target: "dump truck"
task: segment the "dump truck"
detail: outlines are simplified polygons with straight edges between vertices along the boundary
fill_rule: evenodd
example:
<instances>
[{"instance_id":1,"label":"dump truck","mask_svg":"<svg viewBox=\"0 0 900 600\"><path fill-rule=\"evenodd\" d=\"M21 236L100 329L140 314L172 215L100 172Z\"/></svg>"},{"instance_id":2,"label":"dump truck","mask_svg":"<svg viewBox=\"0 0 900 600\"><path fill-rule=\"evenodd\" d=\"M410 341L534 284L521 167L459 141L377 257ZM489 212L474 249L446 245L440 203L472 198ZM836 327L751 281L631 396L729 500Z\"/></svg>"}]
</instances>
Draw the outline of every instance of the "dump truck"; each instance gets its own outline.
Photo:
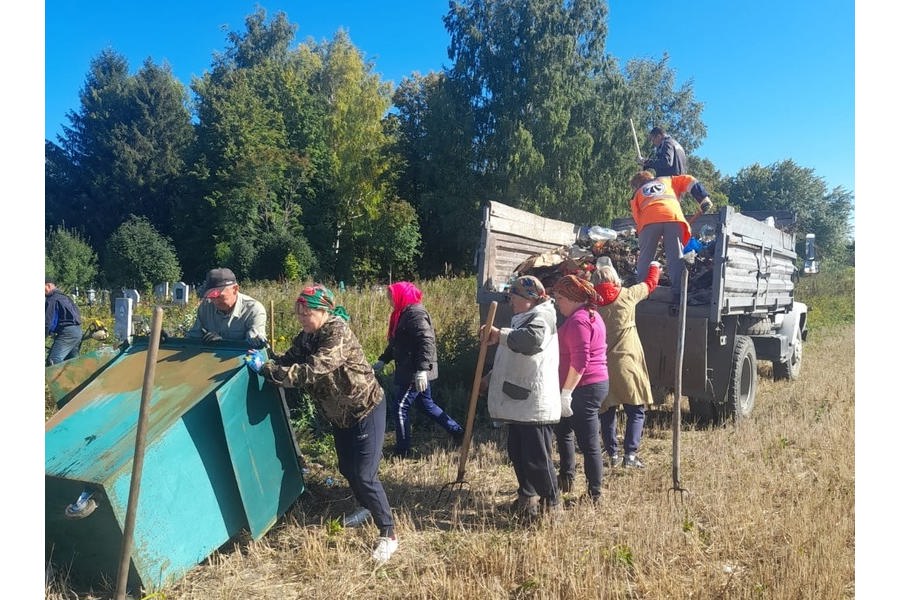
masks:
<instances>
[{"instance_id":1,"label":"dump truck","mask_svg":"<svg viewBox=\"0 0 900 600\"><path fill-rule=\"evenodd\" d=\"M695 421L720 423L747 417L753 409L758 383L758 360L771 361L774 380L794 380L800 375L803 343L807 336L807 306L793 297L798 274L793 215L785 211L742 213L727 205L714 213L699 215L691 221L692 232L699 237L701 231L712 238L708 245L708 288L689 293L684 319L685 334L681 388ZM476 253L477 285L476 297L483 321L489 304L497 300L496 326L507 326L511 315L505 292L510 280L521 273L515 271L531 257L573 245L585 226L540 216L495 201L484 204L480 244ZM636 326L642 342L655 402L661 403L676 387L677 338L681 322L680 305L670 303L672 288L662 285L636 307ZM627 217L614 220L609 227L620 235L634 234L634 220Z\"/></svg>"}]
</instances>

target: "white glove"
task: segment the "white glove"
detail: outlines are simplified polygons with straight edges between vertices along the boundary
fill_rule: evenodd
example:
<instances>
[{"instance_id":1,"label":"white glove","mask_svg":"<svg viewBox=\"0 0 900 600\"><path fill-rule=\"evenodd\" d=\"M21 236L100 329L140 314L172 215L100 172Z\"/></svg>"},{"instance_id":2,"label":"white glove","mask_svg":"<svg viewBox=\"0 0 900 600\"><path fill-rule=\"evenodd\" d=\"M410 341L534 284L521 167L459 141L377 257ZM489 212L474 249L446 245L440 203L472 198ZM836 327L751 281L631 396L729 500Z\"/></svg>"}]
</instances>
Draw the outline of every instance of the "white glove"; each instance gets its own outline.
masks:
<instances>
[{"instance_id":1,"label":"white glove","mask_svg":"<svg viewBox=\"0 0 900 600\"><path fill-rule=\"evenodd\" d=\"M414 385L417 392L421 393L425 391L428 387L428 383L427 372L423 371L417 371L414 376Z\"/></svg>"},{"instance_id":2,"label":"white glove","mask_svg":"<svg viewBox=\"0 0 900 600\"><path fill-rule=\"evenodd\" d=\"M372 364L373 369L376 374L380 374L383 370L385 365L383 361L379 360Z\"/></svg>"},{"instance_id":3,"label":"white glove","mask_svg":"<svg viewBox=\"0 0 900 600\"><path fill-rule=\"evenodd\" d=\"M701 202L699 206L701 212L706 212L714 205L707 195Z\"/></svg>"},{"instance_id":4,"label":"white glove","mask_svg":"<svg viewBox=\"0 0 900 600\"><path fill-rule=\"evenodd\" d=\"M572 400L572 390L562 389L560 393L561 407L561 417L563 418L570 417L574 414L571 406Z\"/></svg>"}]
</instances>

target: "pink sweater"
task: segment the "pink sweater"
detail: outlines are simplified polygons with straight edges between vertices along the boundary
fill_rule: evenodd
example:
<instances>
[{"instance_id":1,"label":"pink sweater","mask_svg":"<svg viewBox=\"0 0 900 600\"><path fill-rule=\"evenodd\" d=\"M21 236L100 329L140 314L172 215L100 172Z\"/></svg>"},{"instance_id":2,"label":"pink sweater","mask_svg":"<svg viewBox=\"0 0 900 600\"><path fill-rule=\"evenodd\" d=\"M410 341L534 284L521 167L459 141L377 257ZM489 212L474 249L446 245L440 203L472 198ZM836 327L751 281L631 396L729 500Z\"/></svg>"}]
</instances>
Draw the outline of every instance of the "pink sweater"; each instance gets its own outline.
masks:
<instances>
[{"instance_id":1,"label":"pink sweater","mask_svg":"<svg viewBox=\"0 0 900 600\"><path fill-rule=\"evenodd\" d=\"M583 375L577 387L608 380L607 360L606 327L600 315L595 311L588 311L585 307L581 307L568 317L558 331L560 353L559 374L561 386L565 382L570 366Z\"/></svg>"}]
</instances>

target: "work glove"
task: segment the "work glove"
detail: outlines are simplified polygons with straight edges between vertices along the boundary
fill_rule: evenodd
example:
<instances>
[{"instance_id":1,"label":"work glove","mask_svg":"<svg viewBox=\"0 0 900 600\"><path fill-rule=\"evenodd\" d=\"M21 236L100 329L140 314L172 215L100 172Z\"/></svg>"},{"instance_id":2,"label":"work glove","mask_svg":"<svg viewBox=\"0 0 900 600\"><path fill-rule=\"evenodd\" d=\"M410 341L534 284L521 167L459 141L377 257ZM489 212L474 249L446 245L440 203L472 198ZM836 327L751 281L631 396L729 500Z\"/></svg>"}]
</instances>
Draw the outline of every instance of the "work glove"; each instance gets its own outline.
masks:
<instances>
[{"instance_id":1,"label":"work glove","mask_svg":"<svg viewBox=\"0 0 900 600\"><path fill-rule=\"evenodd\" d=\"M202 342L207 344L213 342L220 341L223 339L222 336L215 332L207 331L202 335Z\"/></svg>"},{"instance_id":2,"label":"work glove","mask_svg":"<svg viewBox=\"0 0 900 600\"><path fill-rule=\"evenodd\" d=\"M570 417L574 414L571 406L572 402L572 390L562 389L560 393L561 407L561 417L563 418Z\"/></svg>"},{"instance_id":3,"label":"work glove","mask_svg":"<svg viewBox=\"0 0 900 600\"><path fill-rule=\"evenodd\" d=\"M385 365L383 361L379 360L372 364L372 367L375 373L378 374L382 373L383 370Z\"/></svg>"},{"instance_id":4,"label":"work glove","mask_svg":"<svg viewBox=\"0 0 900 600\"><path fill-rule=\"evenodd\" d=\"M266 347L267 343L267 339L264 337L254 337L248 339L248 345L253 349L261 349Z\"/></svg>"},{"instance_id":5,"label":"work glove","mask_svg":"<svg viewBox=\"0 0 900 600\"><path fill-rule=\"evenodd\" d=\"M699 206L701 212L706 213L712 208L713 204L709 197L707 195L701 202Z\"/></svg>"},{"instance_id":6,"label":"work glove","mask_svg":"<svg viewBox=\"0 0 900 600\"><path fill-rule=\"evenodd\" d=\"M264 364L264 362L261 353L255 349L250 349L243 357L245 364L252 370L259 374Z\"/></svg>"},{"instance_id":7,"label":"work glove","mask_svg":"<svg viewBox=\"0 0 900 600\"><path fill-rule=\"evenodd\" d=\"M421 393L427 390L428 384L427 372L423 371L417 371L414 376L414 385L417 392Z\"/></svg>"},{"instance_id":8,"label":"work glove","mask_svg":"<svg viewBox=\"0 0 900 600\"><path fill-rule=\"evenodd\" d=\"M653 267L654 266L660 269L661 269L661 263L658 261L654 261L651 261L649 266Z\"/></svg>"}]
</instances>

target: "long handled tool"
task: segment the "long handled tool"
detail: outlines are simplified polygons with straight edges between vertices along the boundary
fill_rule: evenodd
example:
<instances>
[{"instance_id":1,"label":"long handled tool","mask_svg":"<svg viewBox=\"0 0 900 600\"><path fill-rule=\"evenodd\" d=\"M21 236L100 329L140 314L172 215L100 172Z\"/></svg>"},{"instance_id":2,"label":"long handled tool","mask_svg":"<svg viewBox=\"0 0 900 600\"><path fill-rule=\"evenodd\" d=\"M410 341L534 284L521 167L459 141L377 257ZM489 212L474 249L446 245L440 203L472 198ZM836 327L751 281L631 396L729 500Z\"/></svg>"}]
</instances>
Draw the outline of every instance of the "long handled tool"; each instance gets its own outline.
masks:
<instances>
[{"instance_id":1,"label":"long handled tool","mask_svg":"<svg viewBox=\"0 0 900 600\"><path fill-rule=\"evenodd\" d=\"M673 436L672 463L672 477L673 485L669 492L679 495L679 499L683 502L683 495L687 490L681 486L680 469L680 443L681 421L682 374L683 368L684 346L686 323L687 291L688 286L689 268L694 261L696 253L692 251L682 257L683 267L680 289L679 324L676 351L676 382L674 394L674 404L672 420Z\"/></svg>"},{"instance_id":2,"label":"long handled tool","mask_svg":"<svg viewBox=\"0 0 900 600\"><path fill-rule=\"evenodd\" d=\"M136 428L134 453L128 500L126 511L120 560L118 572L115 600L124 600L131 560L133 539L146 444L146 433L150 401L152 394L164 312L162 306L155 306L151 324L151 332L146 359L142 391Z\"/></svg>"},{"instance_id":3,"label":"long handled tool","mask_svg":"<svg viewBox=\"0 0 900 600\"><path fill-rule=\"evenodd\" d=\"M632 119L629 119L633 136L634 144L635 144L638 158L639 161L643 162L644 158L641 152L635 128Z\"/></svg>"},{"instance_id":4,"label":"long handled tool","mask_svg":"<svg viewBox=\"0 0 900 600\"><path fill-rule=\"evenodd\" d=\"M448 494L455 489L459 489L469 484L465 480L465 473L468 454L473 434L474 422L479 391L488 344L488 335L482 335L475 373L471 392L463 441L460 450L460 454L456 481L447 483L442 487L440 495ZM498 304L493 300L489 307L484 330L489 331L493 324Z\"/></svg>"}]
</instances>

